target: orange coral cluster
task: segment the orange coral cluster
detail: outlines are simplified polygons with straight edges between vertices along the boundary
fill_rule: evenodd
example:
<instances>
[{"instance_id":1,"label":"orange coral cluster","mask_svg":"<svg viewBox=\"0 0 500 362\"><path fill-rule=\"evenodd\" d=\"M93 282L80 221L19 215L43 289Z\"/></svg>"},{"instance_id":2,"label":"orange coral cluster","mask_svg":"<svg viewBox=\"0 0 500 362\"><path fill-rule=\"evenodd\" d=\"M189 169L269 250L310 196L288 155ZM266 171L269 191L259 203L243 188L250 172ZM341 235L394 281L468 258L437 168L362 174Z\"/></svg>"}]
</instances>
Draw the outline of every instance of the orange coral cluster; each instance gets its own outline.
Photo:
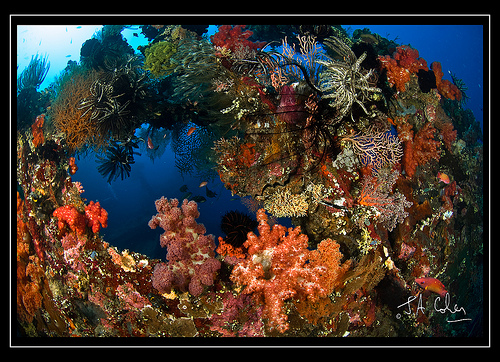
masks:
<instances>
[{"instance_id":1,"label":"orange coral cluster","mask_svg":"<svg viewBox=\"0 0 500 362\"><path fill-rule=\"evenodd\" d=\"M378 58L383 68L387 69L387 80L391 85L395 85L397 90L400 92L405 92L405 85L410 79L410 74L417 73L419 69L428 70L427 62L419 56L418 50L412 48L409 46L403 45L398 47L392 58L388 55L384 56L379 56Z\"/></svg>"},{"instance_id":2,"label":"orange coral cluster","mask_svg":"<svg viewBox=\"0 0 500 362\"><path fill-rule=\"evenodd\" d=\"M79 212L73 205L66 205L58 208L53 212L53 216L58 217L58 227L60 230L64 229L65 225L68 225L71 230L75 232L79 235L81 235L85 232L86 222L85 216Z\"/></svg>"},{"instance_id":3,"label":"orange coral cluster","mask_svg":"<svg viewBox=\"0 0 500 362\"><path fill-rule=\"evenodd\" d=\"M248 143L240 145L240 147L242 152L239 156L239 159L240 163L241 163L247 167L249 167L253 165L255 161L255 158L256 152L254 148L256 144L254 143Z\"/></svg>"},{"instance_id":4,"label":"orange coral cluster","mask_svg":"<svg viewBox=\"0 0 500 362\"><path fill-rule=\"evenodd\" d=\"M87 143L95 144L99 147L104 145L105 141L104 136L100 135L94 122L90 122L91 111L84 114L85 110L79 108L80 101L89 96L92 83L98 78L98 72L94 71L86 73L76 73L72 75L70 79L64 82L58 92L58 95L52 104L51 111L51 118L57 129L66 135L66 141L71 150L74 150L82 147Z\"/></svg>"},{"instance_id":5,"label":"orange coral cluster","mask_svg":"<svg viewBox=\"0 0 500 362\"><path fill-rule=\"evenodd\" d=\"M411 124L406 123L402 123L397 126L398 136L405 143L404 154L402 163L406 173L410 178L414 176L416 169L418 165L422 166L432 159L439 161L440 157L440 149L441 145L439 141L434 140L434 134L436 130L430 123L426 123L418 132L415 136Z\"/></svg>"},{"instance_id":6,"label":"orange coral cluster","mask_svg":"<svg viewBox=\"0 0 500 362\"><path fill-rule=\"evenodd\" d=\"M43 124L44 124L45 114L40 114L36 119L32 126L33 144L36 147L44 143Z\"/></svg>"},{"instance_id":7,"label":"orange coral cluster","mask_svg":"<svg viewBox=\"0 0 500 362\"><path fill-rule=\"evenodd\" d=\"M431 66L436 78L436 84L438 92L447 99L456 100L461 101L462 95L458 87L448 80L443 80L443 73L441 65L439 62L432 62Z\"/></svg>"},{"instance_id":8,"label":"orange coral cluster","mask_svg":"<svg viewBox=\"0 0 500 362\"><path fill-rule=\"evenodd\" d=\"M17 284L17 312L22 320L30 323L35 315L36 311L42 306L42 296L40 293L40 285L43 274L43 270L40 266L40 259L34 255L30 255L30 237L28 228L25 222L26 211L24 203L20 196L18 191L17 193Z\"/></svg>"},{"instance_id":9,"label":"orange coral cluster","mask_svg":"<svg viewBox=\"0 0 500 362\"><path fill-rule=\"evenodd\" d=\"M268 219L264 209L259 209L257 214L259 237L250 231L244 246L248 248L248 254L246 259L235 266L231 275L231 280L237 284L245 287L243 294L251 294L256 303L264 306L263 317L268 319L270 329L276 329L280 332L286 331L289 327L284 309L285 301L293 297L296 300L317 302L320 298L325 298L341 281L350 264L339 265L342 255L339 251L337 243L329 239L322 242L316 252L308 250L308 236L301 233L300 227L288 229L282 225L276 224L271 228L268 223Z\"/></svg>"},{"instance_id":10,"label":"orange coral cluster","mask_svg":"<svg viewBox=\"0 0 500 362\"><path fill-rule=\"evenodd\" d=\"M69 160L69 173L72 175L74 175L78 169L78 167L75 162L75 157L70 157Z\"/></svg>"}]
</instances>

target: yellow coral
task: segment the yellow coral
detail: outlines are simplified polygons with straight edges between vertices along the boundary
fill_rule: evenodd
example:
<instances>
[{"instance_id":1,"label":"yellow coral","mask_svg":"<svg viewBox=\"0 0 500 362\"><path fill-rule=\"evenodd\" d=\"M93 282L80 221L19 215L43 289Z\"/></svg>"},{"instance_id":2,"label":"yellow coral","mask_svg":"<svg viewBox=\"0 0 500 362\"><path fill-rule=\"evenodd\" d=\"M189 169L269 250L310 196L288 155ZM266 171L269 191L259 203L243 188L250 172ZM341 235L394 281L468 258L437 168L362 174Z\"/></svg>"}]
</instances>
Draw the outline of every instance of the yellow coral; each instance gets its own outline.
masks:
<instances>
[{"instance_id":1,"label":"yellow coral","mask_svg":"<svg viewBox=\"0 0 500 362\"><path fill-rule=\"evenodd\" d=\"M145 50L145 54L144 69L149 70L153 76L158 78L166 75L171 74L175 66L175 64L171 61L171 57L177 52L177 48L175 44L166 41L162 41L154 44Z\"/></svg>"},{"instance_id":2,"label":"yellow coral","mask_svg":"<svg viewBox=\"0 0 500 362\"><path fill-rule=\"evenodd\" d=\"M309 205L307 201L307 197L304 193L298 194L292 194L288 188L282 187L265 199L264 204L264 208L276 217L299 217L306 216Z\"/></svg>"}]
</instances>

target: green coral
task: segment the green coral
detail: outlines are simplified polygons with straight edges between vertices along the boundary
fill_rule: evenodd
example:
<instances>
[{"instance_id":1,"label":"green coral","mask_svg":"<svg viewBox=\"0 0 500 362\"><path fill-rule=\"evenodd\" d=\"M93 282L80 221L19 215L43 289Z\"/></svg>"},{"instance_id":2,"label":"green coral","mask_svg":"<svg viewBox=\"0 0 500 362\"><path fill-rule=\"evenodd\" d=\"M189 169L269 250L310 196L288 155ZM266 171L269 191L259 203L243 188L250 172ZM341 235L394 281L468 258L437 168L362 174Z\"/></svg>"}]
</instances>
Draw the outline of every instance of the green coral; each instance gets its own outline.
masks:
<instances>
[{"instance_id":1,"label":"green coral","mask_svg":"<svg viewBox=\"0 0 500 362\"><path fill-rule=\"evenodd\" d=\"M171 62L171 58L177 51L177 47L175 44L165 41L154 44L145 50L145 56L144 69L149 70L153 76L158 78L166 75L171 74L175 66L174 62Z\"/></svg>"}]
</instances>

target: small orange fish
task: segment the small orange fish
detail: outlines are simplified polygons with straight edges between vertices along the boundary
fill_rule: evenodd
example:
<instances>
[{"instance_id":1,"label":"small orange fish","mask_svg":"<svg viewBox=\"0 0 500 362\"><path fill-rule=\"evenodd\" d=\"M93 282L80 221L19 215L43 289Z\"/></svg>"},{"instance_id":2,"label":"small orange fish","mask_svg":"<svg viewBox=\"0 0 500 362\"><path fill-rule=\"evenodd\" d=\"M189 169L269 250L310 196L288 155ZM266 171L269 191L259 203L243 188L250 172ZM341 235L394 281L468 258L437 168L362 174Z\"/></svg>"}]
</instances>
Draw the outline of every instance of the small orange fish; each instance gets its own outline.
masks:
<instances>
[{"instance_id":1,"label":"small orange fish","mask_svg":"<svg viewBox=\"0 0 500 362\"><path fill-rule=\"evenodd\" d=\"M203 182L201 182L199 186L200 188L205 186L209 183L205 181Z\"/></svg>"},{"instance_id":2,"label":"small orange fish","mask_svg":"<svg viewBox=\"0 0 500 362\"><path fill-rule=\"evenodd\" d=\"M444 173L440 172L438 172L437 175L438 179L446 184L448 184L450 183L450 179L448 175Z\"/></svg>"},{"instance_id":3,"label":"small orange fish","mask_svg":"<svg viewBox=\"0 0 500 362\"><path fill-rule=\"evenodd\" d=\"M147 146L149 149L153 149L154 147L153 143L150 137L148 136L147 142Z\"/></svg>"},{"instance_id":4,"label":"small orange fish","mask_svg":"<svg viewBox=\"0 0 500 362\"><path fill-rule=\"evenodd\" d=\"M428 290L432 292L436 293L442 297L446 297L444 296L448 293L447 292L444 286L438 279L430 277L425 277L423 278L416 278L415 281L417 284L425 290Z\"/></svg>"},{"instance_id":5,"label":"small orange fish","mask_svg":"<svg viewBox=\"0 0 500 362\"><path fill-rule=\"evenodd\" d=\"M192 127L188 130L187 135L188 136L189 136L194 133L194 131L198 128L194 127Z\"/></svg>"}]
</instances>

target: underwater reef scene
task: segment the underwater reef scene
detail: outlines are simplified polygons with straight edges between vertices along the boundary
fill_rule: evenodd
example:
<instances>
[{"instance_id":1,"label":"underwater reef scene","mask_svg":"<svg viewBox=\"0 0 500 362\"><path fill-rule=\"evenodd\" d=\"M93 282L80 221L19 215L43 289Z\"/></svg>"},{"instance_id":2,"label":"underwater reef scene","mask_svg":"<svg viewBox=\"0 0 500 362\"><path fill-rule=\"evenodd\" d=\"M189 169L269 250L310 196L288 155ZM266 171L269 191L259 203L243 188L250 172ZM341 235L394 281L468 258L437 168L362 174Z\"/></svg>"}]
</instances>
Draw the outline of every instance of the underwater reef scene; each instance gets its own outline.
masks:
<instances>
[{"instance_id":1,"label":"underwater reef scene","mask_svg":"<svg viewBox=\"0 0 500 362\"><path fill-rule=\"evenodd\" d=\"M165 337L483 337L483 133L471 110L462 107L467 100L465 83L453 75L453 81L443 79L443 65L420 58L418 50L362 28L348 34L343 26L304 26L220 25L212 36L206 36L208 25L142 25L138 29L149 41L135 52L122 35L123 26L105 26L82 44L79 61L72 61L49 88L38 90L50 66L46 58L36 55L17 81L17 176L17 336L108 337L148 336ZM175 155L176 172L197 176L202 181L216 178L248 207L248 213L228 212L221 220L221 235L211 235L199 220L198 204L217 197L204 181L199 186L207 196L194 196L183 186L184 200L168 194L149 203L157 208L146 223L155 232L166 257L157 260L130 249L119 250L101 236L108 223L108 213L98 200L84 199L85 184L73 180L81 155L96 153L96 169L108 183L119 183L134 173L135 157L142 154L157 160L170 145ZM277 218L290 218L292 227L283 226Z\"/></svg>"}]
</instances>

